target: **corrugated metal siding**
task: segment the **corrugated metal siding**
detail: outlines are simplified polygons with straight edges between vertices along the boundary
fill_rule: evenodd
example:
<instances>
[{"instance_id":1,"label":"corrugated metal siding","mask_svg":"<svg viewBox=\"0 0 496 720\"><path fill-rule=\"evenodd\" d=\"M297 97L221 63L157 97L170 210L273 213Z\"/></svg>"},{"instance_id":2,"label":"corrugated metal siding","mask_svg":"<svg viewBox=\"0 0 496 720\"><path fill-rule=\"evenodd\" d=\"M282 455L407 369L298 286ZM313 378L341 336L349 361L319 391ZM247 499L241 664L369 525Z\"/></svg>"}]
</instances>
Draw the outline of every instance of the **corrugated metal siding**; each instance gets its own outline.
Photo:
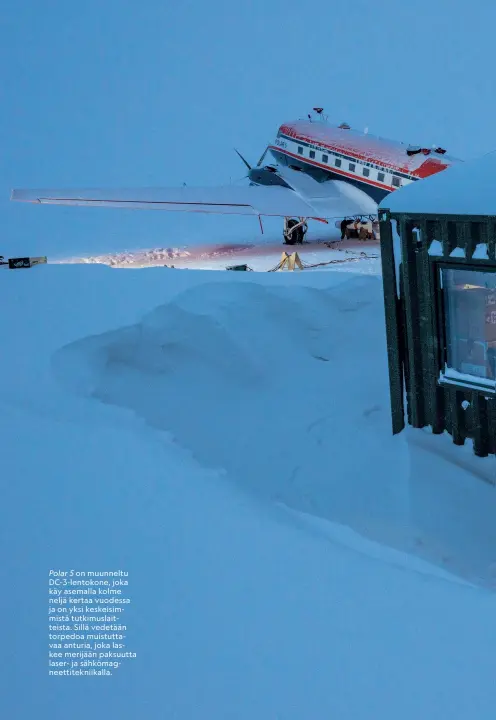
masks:
<instances>
[{"instance_id":1,"label":"corrugated metal siding","mask_svg":"<svg viewBox=\"0 0 496 720\"><path fill-rule=\"evenodd\" d=\"M388 353L393 433L399 433L405 426L405 422L416 428L430 427L434 433L450 432L455 444L462 445L468 439L472 439L475 454L481 456L496 454L496 395L489 390L473 389L453 384L440 383L439 378L446 355L446 345L443 297L440 279L440 269L452 267L496 271L496 218L479 216L448 216L391 214L388 210L380 210L380 223L386 326ZM401 243L400 294L398 299L394 256L392 222L398 223ZM472 258L479 243L487 243L489 259ZM440 241L443 256L430 256L428 250L433 240ZM449 257L456 248L463 249L465 257ZM469 403L465 410L462 404L465 400ZM405 390L407 400L406 409L404 403Z\"/></svg>"}]
</instances>

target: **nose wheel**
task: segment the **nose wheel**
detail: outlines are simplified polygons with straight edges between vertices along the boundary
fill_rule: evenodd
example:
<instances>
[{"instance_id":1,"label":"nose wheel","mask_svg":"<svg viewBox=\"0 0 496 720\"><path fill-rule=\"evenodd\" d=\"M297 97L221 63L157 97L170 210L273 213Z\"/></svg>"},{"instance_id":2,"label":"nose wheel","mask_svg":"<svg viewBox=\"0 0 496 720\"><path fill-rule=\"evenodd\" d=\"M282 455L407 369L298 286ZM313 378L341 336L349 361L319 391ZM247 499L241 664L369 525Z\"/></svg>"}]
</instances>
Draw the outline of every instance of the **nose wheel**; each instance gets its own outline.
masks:
<instances>
[{"instance_id":1,"label":"nose wheel","mask_svg":"<svg viewBox=\"0 0 496 720\"><path fill-rule=\"evenodd\" d=\"M305 218L284 218L284 229L283 231L284 243L289 245L302 244L308 228L308 226Z\"/></svg>"}]
</instances>

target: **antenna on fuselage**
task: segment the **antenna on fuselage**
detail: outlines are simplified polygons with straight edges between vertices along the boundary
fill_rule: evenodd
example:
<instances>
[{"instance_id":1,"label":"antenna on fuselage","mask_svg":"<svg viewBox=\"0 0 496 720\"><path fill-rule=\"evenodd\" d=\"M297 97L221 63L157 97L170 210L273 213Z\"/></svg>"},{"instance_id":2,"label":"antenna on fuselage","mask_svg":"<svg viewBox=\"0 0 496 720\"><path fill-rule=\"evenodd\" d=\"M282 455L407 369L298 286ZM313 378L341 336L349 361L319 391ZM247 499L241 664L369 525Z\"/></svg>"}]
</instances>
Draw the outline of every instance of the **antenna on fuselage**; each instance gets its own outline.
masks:
<instances>
[{"instance_id":1,"label":"antenna on fuselage","mask_svg":"<svg viewBox=\"0 0 496 720\"><path fill-rule=\"evenodd\" d=\"M325 122L328 120L328 116L326 115L324 115L324 108L320 107L314 107L313 110L320 118L321 120Z\"/></svg>"}]
</instances>

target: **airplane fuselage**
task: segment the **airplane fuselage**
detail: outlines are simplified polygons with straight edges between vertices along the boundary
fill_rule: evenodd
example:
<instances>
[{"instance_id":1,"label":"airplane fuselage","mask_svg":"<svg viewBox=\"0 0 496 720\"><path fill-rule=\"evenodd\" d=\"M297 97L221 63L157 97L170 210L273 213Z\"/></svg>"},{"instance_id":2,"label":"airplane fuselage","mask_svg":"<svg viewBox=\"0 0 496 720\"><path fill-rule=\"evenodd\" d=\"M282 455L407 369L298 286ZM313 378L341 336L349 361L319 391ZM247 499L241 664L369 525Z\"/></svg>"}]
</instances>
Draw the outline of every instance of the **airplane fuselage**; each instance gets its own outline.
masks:
<instances>
[{"instance_id":1,"label":"airplane fuselage","mask_svg":"<svg viewBox=\"0 0 496 720\"><path fill-rule=\"evenodd\" d=\"M317 181L336 180L346 181L363 191L377 203L392 191L445 169L457 160L433 149L422 149L410 154L406 144L355 131L347 127L335 127L319 120L315 121L298 120L281 125L275 140L268 148L277 164L291 167L309 174ZM276 181L272 183L270 177L264 176L259 184L280 184ZM266 167L258 170L266 172Z\"/></svg>"}]
</instances>

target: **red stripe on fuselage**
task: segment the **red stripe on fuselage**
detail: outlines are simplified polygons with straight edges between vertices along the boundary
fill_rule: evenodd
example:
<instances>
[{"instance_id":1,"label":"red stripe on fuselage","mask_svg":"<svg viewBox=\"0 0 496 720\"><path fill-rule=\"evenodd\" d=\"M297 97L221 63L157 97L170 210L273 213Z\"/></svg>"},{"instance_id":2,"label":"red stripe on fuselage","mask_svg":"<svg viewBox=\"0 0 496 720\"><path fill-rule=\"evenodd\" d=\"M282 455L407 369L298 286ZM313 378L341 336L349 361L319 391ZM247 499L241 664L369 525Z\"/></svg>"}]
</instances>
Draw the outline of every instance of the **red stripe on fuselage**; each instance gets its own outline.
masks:
<instances>
[{"instance_id":1,"label":"red stripe on fuselage","mask_svg":"<svg viewBox=\"0 0 496 720\"><path fill-rule=\"evenodd\" d=\"M364 162L371 162L405 174L409 175L413 172L406 166L397 165L386 160L379 160L375 157L368 154L362 154L359 150L340 147L339 145L331 144L322 139L313 137L310 135L299 134L292 128L283 124L278 131L297 141L300 140L304 142L313 144L319 147L325 148L329 150L348 155Z\"/></svg>"},{"instance_id":2,"label":"red stripe on fuselage","mask_svg":"<svg viewBox=\"0 0 496 720\"><path fill-rule=\"evenodd\" d=\"M335 173L351 179L357 180L361 183L369 185L383 189L389 192L398 189L369 179L364 176L360 177L342 170L343 169L319 163L317 161L309 159L303 156L295 154L276 146L269 146L269 149L299 160L304 164L308 164L326 170L330 173Z\"/></svg>"},{"instance_id":3,"label":"red stripe on fuselage","mask_svg":"<svg viewBox=\"0 0 496 720\"><path fill-rule=\"evenodd\" d=\"M338 144L329 142L319 137L315 137L307 133L298 133L294 128L289 125L283 125L279 128L279 132L289 137L293 140L311 144L330 151L346 155L354 158L354 159L372 163L380 167L384 167L408 176L413 179L422 179L435 174L449 167L453 163L444 161L438 157L432 157L426 160L418 166L413 168L403 164L389 161L384 158L379 159L378 157L367 152L363 153L357 148L350 148L347 143L344 148ZM386 151L395 152L394 143L389 144L387 140L381 139L380 141ZM357 144L359 145L362 139L357 137Z\"/></svg>"}]
</instances>

